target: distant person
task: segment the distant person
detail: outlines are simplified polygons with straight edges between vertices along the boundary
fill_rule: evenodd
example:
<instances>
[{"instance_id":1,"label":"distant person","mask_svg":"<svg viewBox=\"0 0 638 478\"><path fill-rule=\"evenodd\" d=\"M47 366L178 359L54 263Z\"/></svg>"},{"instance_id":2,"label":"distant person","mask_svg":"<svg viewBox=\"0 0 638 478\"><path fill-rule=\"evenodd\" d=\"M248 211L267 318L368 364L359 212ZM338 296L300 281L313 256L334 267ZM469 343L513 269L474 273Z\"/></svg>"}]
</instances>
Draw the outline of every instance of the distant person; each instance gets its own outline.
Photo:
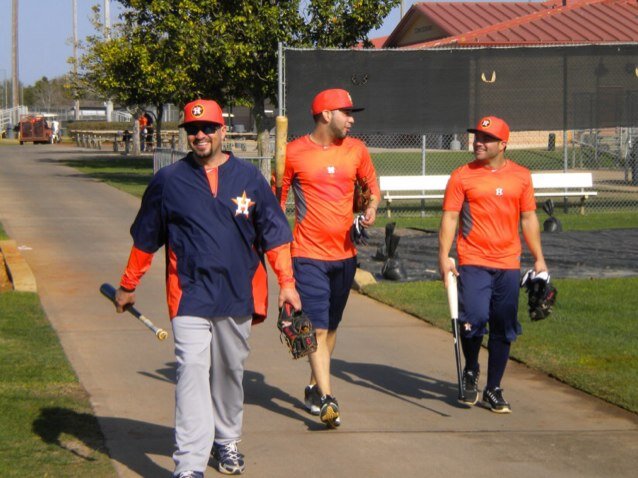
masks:
<instances>
[{"instance_id":1,"label":"distant person","mask_svg":"<svg viewBox=\"0 0 638 478\"><path fill-rule=\"evenodd\" d=\"M175 398L175 477L203 478L212 449L219 472L238 475L244 471L245 461L237 446L242 432L244 394L243 385L244 363L249 353L249 339L252 319L263 319L266 313L265 273L259 253L264 250L280 284L279 307L286 301L299 311L301 304L295 286L290 253L291 233L287 220L262 174L255 166L221 149L226 134L221 107L213 100L196 100L185 105L183 126L192 151L178 162L160 169L150 182L144 194L140 209L131 228L133 244L128 264L115 296L118 313L135 302L135 290L156 252L163 246L166 250L167 266L166 287L177 362L177 378ZM254 287L262 293L253 294Z\"/></svg>"},{"instance_id":2,"label":"distant person","mask_svg":"<svg viewBox=\"0 0 638 478\"><path fill-rule=\"evenodd\" d=\"M142 114L138 119L139 124L140 138L140 145L141 151L145 151L146 145L146 136L148 132L147 126L148 124L148 119L146 114Z\"/></svg>"},{"instance_id":3,"label":"distant person","mask_svg":"<svg viewBox=\"0 0 638 478\"><path fill-rule=\"evenodd\" d=\"M143 113L146 118L146 134L145 138L146 144L146 150L150 152L153 148L154 136L153 138L154 132L154 124L152 115L148 113Z\"/></svg>"},{"instance_id":4,"label":"distant person","mask_svg":"<svg viewBox=\"0 0 638 478\"><path fill-rule=\"evenodd\" d=\"M332 389L330 377L331 356L335 348L337 333L354 279L357 265L357 251L350 234L353 224L353 196L357 179L366 182L372 195L361 224L364 228L374 225L380 194L376 174L369 152L364 143L347 135L355 122L353 113L363 109L354 107L349 93L342 89L328 89L316 95L311 106L314 123L314 131L288 144L280 205L285 209L288 192L292 188L295 198L295 220L292 253L297 288L303 304L303 309L313 323L317 335L318 349L309 356L311 372L309 382L304 392L304 402L307 410L331 428L341 425L341 413Z\"/></svg>"},{"instance_id":5,"label":"distant person","mask_svg":"<svg viewBox=\"0 0 638 478\"><path fill-rule=\"evenodd\" d=\"M441 276L447 286L448 272L452 271L458 278L460 339L464 357L463 383L466 404L477 404L479 397L479 355L483 338L489 328L487 381L482 397L484 404L495 413L511 413L511 405L504 399L501 384L509 356L511 343L522 333L517 317L521 274L520 269L521 245L519 235L519 225L534 260L534 270L537 274L547 269L541 246L540 230L530 170L504 157L510 134L509 127L505 121L492 115L481 119L475 128L467 130L474 133L473 150L475 160L456 169L451 175L446 187L439 238L439 265ZM458 225L457 244L458 268L448 259Z\"/></svg>"},{"instance_id":6,"label":"distant person","mask_svg":"<svg viewBox=\"0 0 638 478\"><path fill-rule=\"evenodd\" d=\"M125 154L128 154L130 150L130 144L132 139L132 135L130 131L127 129L123 131L122 139L124 143L125 150Z\"/></svg>"}]
</instances>

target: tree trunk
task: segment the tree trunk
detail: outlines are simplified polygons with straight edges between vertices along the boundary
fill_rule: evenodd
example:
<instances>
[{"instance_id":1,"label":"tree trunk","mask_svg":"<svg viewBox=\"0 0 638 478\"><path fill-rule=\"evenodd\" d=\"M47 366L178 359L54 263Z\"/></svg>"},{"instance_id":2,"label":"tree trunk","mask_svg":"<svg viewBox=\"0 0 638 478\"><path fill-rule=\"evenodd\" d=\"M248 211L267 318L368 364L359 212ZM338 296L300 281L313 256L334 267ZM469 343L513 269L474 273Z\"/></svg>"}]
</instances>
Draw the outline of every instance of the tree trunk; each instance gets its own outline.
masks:
<instances>
[{"instance_id":1,"label":"tree trunk","mask_svg":"<svg viewBox=\"0 0 638 478\"><path fill-rule=\"evenodd\" d=\"M253 113L255 120L256 130L258 135L257 139L258 143L258 155L260 159L259 168L266 179L270 182L271 176L271 164L273 153L270 146L270 134L265 125L265 121L266 117L265 112L265 100L262 98L255 98L253 109Z\"/></svg>"},{"instance_id":2,"label":"tree trunk","mask_svg":"<svg viewBox=\"0 0 638 478\"><path fill-rule=\"evenodd\" d=\"M138 156L141 154L140 133L140 129L139 120L135 119L134 121L132 141L133 146L132 153L133 156Z\"/></svg>"},{"instance_id":3,"label":"tree trunk","mask_svg":"<svg viewBox=\"0 0 638 478\"><path fill-rule=\"evenodd\" d=\"M156 147L161 149L162 145L161 134L163 117L164 103L159 103L155 105L157 110L156 119L156 132L155 130L156 138Z\"/></svg>"}]
</instances>

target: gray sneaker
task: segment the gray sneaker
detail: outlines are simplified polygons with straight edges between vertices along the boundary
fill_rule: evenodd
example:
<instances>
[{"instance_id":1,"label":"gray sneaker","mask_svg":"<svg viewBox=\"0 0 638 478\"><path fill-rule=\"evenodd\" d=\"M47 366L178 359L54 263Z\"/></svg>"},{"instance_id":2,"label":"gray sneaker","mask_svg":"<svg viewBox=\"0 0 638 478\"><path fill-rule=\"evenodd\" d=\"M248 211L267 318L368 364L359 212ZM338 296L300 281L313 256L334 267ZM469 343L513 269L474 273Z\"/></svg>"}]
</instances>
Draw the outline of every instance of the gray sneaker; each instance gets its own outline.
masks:
<instances>
[{"instance_id":1,"label":"gray sneaker","mask_svg":"<svg viewBox=\"0 0 638 478\"><path fill-rule=\"evenodd\" d=\"M310 385L305 388L304 393L304 404L307 411L311 414L316 416L320 414L321 402L321 394L318 386L315 385L313 386Z\"/></svg>"},{"instance_id":2,"label":"gray sneaker","mask_svg":"<svg viewBox=\"0 0 638 478\"><path fill-rule=\"evenodd\" d=\"M220 473L231 475L237 475L242 474L245 468L244 456L238 451L237 444L237 440L226 444L222 444L214 443L212 452L213 456L217 462L217 468Z\"/></svg>"},{"instance_id":3,"label":"gray sneaker","mask_svg":"<svg viewBox=\"0 0 638 478\"><path fill-rule=\"evenodd\" d=\"M185 471L180 473L177 475L175 475L175 478L204 478L204 476L203 472L196 471L192 471L188 470L190 471Z\"/></svg>"}]
</instances>

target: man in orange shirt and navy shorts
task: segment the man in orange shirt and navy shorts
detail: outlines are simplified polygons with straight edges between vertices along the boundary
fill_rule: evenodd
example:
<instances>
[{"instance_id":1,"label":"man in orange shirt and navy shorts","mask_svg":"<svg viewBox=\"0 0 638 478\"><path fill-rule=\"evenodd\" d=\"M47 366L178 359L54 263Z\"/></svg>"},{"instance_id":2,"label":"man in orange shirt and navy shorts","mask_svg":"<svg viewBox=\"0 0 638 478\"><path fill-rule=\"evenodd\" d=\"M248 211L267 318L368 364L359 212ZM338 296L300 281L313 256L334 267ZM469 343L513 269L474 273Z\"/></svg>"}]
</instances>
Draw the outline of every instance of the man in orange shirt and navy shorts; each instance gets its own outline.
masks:
<instances>
[{"instance_id":1,"label":"man in orange shirt and navy shorts","mask_svg":"<svg viewBox=\"0 0 638 478\"><path fill-rule=\"evenodd\" d=\"M315 122L314 131L290 143L287 147L286 162L282 186L281 205L284 210L288 193L292 187L295 197L295 225L293 233L292 255L296 284L305 312L316 328L318 348L309 358L311 370L310 381L304 392L305 405L310 413L316 415L331 429L341 424L338 401L333 396L330 380L330 362L336 341L336 333L343 314L356 271L356 249L350 235L353 224L353 199L356 180L366 182L371 192L371 199L362 219L362 225L367 228L374 223L380 194L375 171L367 148L361 141L347 136L354 122L353 113L362 109L355 109L349 93L341 89L328 89L317 94L312 103L311 111Z\"/></svg>"},{"instance_id":2,"label":"man in orange shirt and navy shorts","mask_svg":"<svg viewBox=\"0 0 638 478\"><path fill-rule=\"evenodd\" d=\"M509 356L511 343L522 333L517 318L519 293L521 244L519 234L519 224L526 243L534 259L534 270L536 274L547 270L541 246L540 230L531 175L529 170L504 157L510 131L506 122L494 116L481 118L476 127L467 131L474 133L473 147L475 159L452 173L446 188L439 238L439 269L446 286L448 272L452 271L458 278L460 335L465 364L463 375L466 403L477 404L479 395L478 382L480 372L478 359L483 337L489 330L487 383L483 393L483 403L492 411L498 413L511 413L511 406L503 397L501 383ZM448 258L458 224L457 240L458 270Z\"/></svg>"}]
</instances>

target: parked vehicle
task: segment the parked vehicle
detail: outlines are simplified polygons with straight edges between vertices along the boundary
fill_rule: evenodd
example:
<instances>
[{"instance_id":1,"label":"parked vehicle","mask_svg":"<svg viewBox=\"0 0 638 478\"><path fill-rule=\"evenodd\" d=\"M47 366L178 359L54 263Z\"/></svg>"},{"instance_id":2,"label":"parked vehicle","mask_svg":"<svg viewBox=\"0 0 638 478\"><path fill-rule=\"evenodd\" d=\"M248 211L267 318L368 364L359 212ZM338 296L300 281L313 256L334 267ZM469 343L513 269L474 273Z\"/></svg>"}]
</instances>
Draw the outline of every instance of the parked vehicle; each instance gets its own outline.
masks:
<instances>
[{"instance_id":1,"label":"parked vehicle","mask_svg":"<svg viewBox=\"0 0 638 478\"><path fill-rule=\"evenodd\" d=\"M19 141L21 146L26 142L33 142L34 144L45 143L54 143L57 139L50 122L44 115L24 115L20 118L19 127Z\"/></svg>"}]
</instances>

